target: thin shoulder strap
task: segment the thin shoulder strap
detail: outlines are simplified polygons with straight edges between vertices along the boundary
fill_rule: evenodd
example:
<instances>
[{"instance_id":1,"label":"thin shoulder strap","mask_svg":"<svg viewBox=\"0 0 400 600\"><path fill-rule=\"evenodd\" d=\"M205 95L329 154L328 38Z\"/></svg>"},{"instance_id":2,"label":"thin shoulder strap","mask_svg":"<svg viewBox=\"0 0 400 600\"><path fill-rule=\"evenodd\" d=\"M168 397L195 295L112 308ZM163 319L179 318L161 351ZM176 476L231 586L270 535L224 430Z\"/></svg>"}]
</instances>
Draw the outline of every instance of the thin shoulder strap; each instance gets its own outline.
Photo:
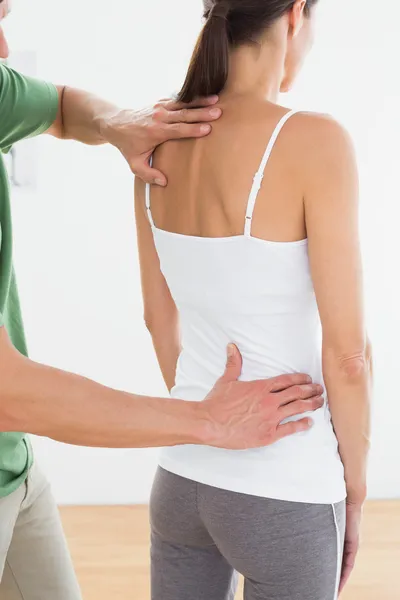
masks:
<instances>
[{"instance_id":1,"label":"thin shoulder strap","mask_svg":"<svg viewBox=\"0 0 400 600\"><path fill-rule=\"evenodd\" d=\"M258 170L253 180L253 183L247 206L245 222L245 228L244 232L245 236L250 237L251 235L252 220L256 202L262 183L264 176L264 172L279 134L286 123L297 111L295 110L291 110L284 115L277 125L271 137Z\"/></svg>"},{"instance_id":2,"label":"thin shoulder strap","mask_svg":"<svg viewBox=\"0 0 400 600\"><path fill-rule=\"evenodd\" d=\"M154 228L155 227L151 211L150 203L151 187L149 183L146 183L145 188L145 202L148 218L152 228ZM151 156L150 159L150 166L152 166L153 160L153 156Z\"/></svg>"}]
</instances>

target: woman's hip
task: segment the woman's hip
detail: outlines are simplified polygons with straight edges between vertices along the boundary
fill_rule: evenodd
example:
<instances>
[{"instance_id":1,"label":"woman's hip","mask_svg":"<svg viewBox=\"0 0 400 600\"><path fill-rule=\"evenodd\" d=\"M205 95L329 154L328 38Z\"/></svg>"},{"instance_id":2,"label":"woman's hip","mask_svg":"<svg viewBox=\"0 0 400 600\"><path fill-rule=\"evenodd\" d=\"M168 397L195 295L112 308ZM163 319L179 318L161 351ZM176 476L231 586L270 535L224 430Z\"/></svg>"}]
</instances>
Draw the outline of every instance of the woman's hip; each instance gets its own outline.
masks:
<instances>
[{"instance_id":1,"label":"woman's hip","mask_svg":"<svg viewBox=\"0 0 400 600\"><path fill-rule=\"evenodd\" d=\"M158 553L165 553L163 563L166 570L164 576L168 578L168 547L173 547L175 556L180 547L187 558L188 547L193 555L193 565L197 564L196 553L204 557L204 552L219 553L233 569L240 573L266 597L276 598L271 591L275 589L277 598L297 598L296 593L311 592L301 598L335 598L340 574L345 526L345 502L334 504L310 504L265 498L225 490L195 482L171 473L160 468L156 477L151 500L151 513L153 541Z\"/></svg>"}]
</instances>

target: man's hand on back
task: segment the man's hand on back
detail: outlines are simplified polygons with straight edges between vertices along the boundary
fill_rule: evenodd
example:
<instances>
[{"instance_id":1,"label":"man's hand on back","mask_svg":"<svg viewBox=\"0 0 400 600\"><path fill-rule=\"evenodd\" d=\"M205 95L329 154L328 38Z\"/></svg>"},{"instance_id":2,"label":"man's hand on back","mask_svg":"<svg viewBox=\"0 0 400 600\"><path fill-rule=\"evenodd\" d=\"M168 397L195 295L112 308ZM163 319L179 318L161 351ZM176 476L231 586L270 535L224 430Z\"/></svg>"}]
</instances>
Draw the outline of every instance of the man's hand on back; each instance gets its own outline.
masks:
<instances>
[{"instance_id":1,"label":"man's hand on back","mask_svg":"<svg viewBox=\"0 0 400 600\"><path fill-rule=\"evenodd\" d=\"M304 418L282 424L284 420L320 409L324 405L322 385L313 384L309 376L301 374L291 374L254 382L237 382L242 370L242 359L236 346L230 346L226 371L204 402L197 404L204 419L204 441L207 445L230 449L245 449L271 445L284 437L309 430L312 425L312 419Z\"/></svg>"},{"instance_id":2,"label":"man's hand on back","mask_svg":"<svg viewBox=\"0 0 400 600\"><path fill-rule=\"evenodd\" d=\"M219 97L213 97L199 100L187 105L170 100L163 100L151 108L140 111L126 110L121 110L105 118L101 125L101 133L104 139L120 150L128 163L133 173L146 182L166 186L167 180L164 174L150 166L150 157L157 146L171 139L194 138L203 137L209 134L211 130L210 122L217 120L221 115L221 109L214 107Z\"/></svg>"},{"instance_id":3,"label":"man's hand on back","mask_svg":"<svg viewBox=\"0 0 400 600\"><path fill-rule=\"evenodd\" d=\"M287 418L322 408L322 387L311 383L307 375L286 375L267 380L251 382L238 382L242 365L240 354L235 346L228 360L225 373L205 400L200 402L138 396L108 388L82 377L36 363L19 354L13 346L4 327L0 327L0 431L24 431L71 444L113 448L149 447L185 444L203 444L230 449L245 449L269 445L284 437L309 428L312 421L308 418L282 424Z\"/></svg>"},{"instance_id":4,"label":"man's hand on back","mask_svg":"<svg viewBox=\"0 0 400 600\"><path fill-rule=\"evenodd\" d=\"M101 145L108 142L120 151L128 163L133 173L146 182L163 186L167 184L166 175L150 166L150 157L157 146L169 140L187 138L197 138L206 136L212 131L211 123L219 119L222 113L221 109L215 106L218 101L218 96L200 99L188 104L179 103L171 99L162 100L153 107L139 111L119 108L113 104L86 91L64 86L57 86L58 96L58 110L55 120L48 129L47 133L60 139L74 140L89 145Z\"/></svg>"}]
</instances>

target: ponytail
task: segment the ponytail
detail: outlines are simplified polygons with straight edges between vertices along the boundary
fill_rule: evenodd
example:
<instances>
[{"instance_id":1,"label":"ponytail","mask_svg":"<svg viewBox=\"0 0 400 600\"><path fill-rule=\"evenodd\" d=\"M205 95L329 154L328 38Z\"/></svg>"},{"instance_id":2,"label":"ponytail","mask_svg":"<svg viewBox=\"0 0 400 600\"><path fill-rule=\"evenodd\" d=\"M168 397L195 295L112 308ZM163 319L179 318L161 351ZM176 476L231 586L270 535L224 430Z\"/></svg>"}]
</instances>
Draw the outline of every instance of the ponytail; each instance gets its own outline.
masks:
<instances>
[{"instance_id":1,"label":"ponytail","mask_svg":"<svg viewBox=\"0 0 400 600\"><path fill-rule=\"evenodd\" d=\"M197 98L220 94L225 86L228 78L230 41L229 36L228 9L222 0L209 13L204 27L198 39L184 84L178 95L178 101L188 103Z\"/></svg>"},{"instance_id":2,"label":"ponytail","mask_svg":"<svg viewBox=\"0 0 400 600\"><path fill-rule=\"evenodd\" d=\"M203 0L206 8L205 16L206 22L197 42L183 87L178 95L178 100L187 103L201 97L220 94L228 81L230 50L246 43L251 43L294 6L296 0ZM305 9L305 16L309 15L312 8L319 0L308 0Z\"/></svg>"}]
</instances>

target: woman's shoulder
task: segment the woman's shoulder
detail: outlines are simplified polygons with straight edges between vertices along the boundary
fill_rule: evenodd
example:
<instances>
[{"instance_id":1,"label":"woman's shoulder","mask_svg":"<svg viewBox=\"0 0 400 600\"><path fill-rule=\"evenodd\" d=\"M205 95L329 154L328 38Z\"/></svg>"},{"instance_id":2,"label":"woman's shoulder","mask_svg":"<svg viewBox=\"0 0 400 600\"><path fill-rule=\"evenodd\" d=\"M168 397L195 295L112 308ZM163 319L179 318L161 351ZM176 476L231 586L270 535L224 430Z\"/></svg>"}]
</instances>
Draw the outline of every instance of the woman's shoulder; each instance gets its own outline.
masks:
<instances>
[{"instance_id":1,"label":"woman's shoulder","mask_svg":"<svg viewBox=\"0 0 400 600\"><path fill-rule=\"evenodd\" d=\"M345 126L338 120L331 115L326 113L320 113L300 110L295 112L295 117L293 120L293 127L297 136L300 136L300 139L312 140L320 145L345 144L352 144L351 136Z\"/></svg>"},{"instance_id":2,"label":"woman's shoulder","mask_svg":"<svg viewBox=\"0 0 400 600\"><path fill-rule=\"evenodd\" d=\"M356 154L352 138L344 125L331 115L312 112L298 112L293 120L292 137L292 146L294 161L299 171L299 176L303 182L304 190L310 192L309 196L317 198L320 205L324 198L340 197L342 189L357 189L358 173Z\"/></svg>"},{"instance_id":3,"label":"woman's shoulder","mask_svg":"<svg viewBox=\"0 0 400 600\"><path fill-rule=\"evenodd\" d=\"M301 163L307 163L315 167L319 164L335 163L344 157L355 157L355 151L352 137L344 125L339 121L329 114L305 111L295 111L295 113L291 119L292 123L287 133L287 140L297 160L301 157Z\"/></svg>"},{"instance_id":4,"label":"woman's shoulder","mask_svg":"<svg viewBox=\"0 0 400 600\"><path fill-rule=\"evenodd\" d=\"M284 120L286 116L290 115L290 119L285 123L283 139L286 140L287 150L293 149L297 157L304 152L308 155L317 152L324 152L325 149L331 152L336 149L339 153L344 147L351 148L353 144L351 137L345 126L338 120L329 114L309 111L296 108L294 109L279 105L272 105L267 102L262 106L260 111L253 111L254 119L258 124L258 132L262 127L262 121L269 124L276 123L279 127L279 123Z\"/></svg>"}]
</instances>

